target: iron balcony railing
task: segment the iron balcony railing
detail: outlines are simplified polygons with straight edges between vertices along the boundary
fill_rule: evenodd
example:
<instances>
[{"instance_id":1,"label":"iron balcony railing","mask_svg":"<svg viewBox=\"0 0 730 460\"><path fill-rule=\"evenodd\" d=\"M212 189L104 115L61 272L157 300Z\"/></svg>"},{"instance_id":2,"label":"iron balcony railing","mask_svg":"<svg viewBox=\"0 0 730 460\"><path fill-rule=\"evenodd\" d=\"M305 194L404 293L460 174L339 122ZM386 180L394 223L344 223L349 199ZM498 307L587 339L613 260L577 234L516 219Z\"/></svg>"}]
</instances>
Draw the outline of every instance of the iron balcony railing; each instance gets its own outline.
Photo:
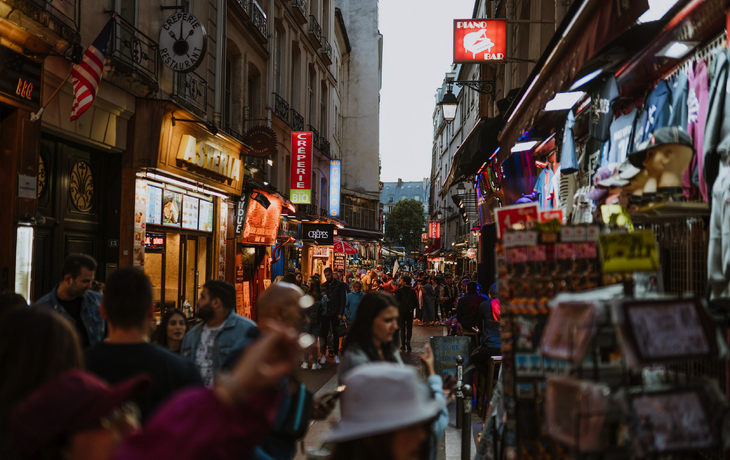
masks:
<instances>
[{"instance_id":1,"label":"iron balcony railing","mask_svg":"<svg viewBox=\"0 0 730 460\"><path fill-rule=\"evenodd\" d=\"M263 12L261 11L256 2L252 2L249 9L250 19L250 23L261 33L264 38L267 37L267 19Z\"/></svg>"},{"instance_id":2,"label":"iron balcony railing","mask_svg":"<svg viewBox=\"0 0 730 460\"><path fill-rule=\"evenodd\" d=\"M307 1L305 0L292 0L292 5L304 18L306 21L307 11Z\"/></svg>"},{"instance_id":3,"label":"iron balcony railing","mask_svg":"<svg viewBox=\"0 0 730 460\"><path fill-rule=\"evenodd\" d=\"M321 27L316 19L314 15L309 15L309 34L313 36L319 44L321 43L322 37L322 31Z\"/></svg>"},{"instance_id":4,"label":"iron balcony railing","mask_svg":"<svg viewBox=\"0 0 730 460\"><path fill-rule=\"evenodd\" d=\"M328 214L327 209L320 208L319 211L319 215L323 217L328 217Z\"/></svg>"},{"instance_id":5,"label":"iron balcony railing","mask_svg":"<svg viewBox=\"0 0 730 460\"><path fill-rule=\"evenodd\" d=\"M330 142L325 139L324 136L321 136L319 146L320 152L328 157L330 157L330 149L331 147Z\"/></svg>"},{"instance_id":6,"label":"iron balcony railing","mask_svg":"<svg viewBox=\"0 0 730 460\"><path fill-rule=\"evenodd\" d=\"M207 102L208 86L207 81L195 73L192 72L188 73L175 73L173 85L173 92L172 96L181 104L203 119L207 118Z\"/></svg>"},{"instance_id":7,"label":"iron balcony railing","mask_svg":"<svg viewBox=\"0 0 730 460\"><path fill-rule=\"evenodd\" d=\"M310 124L307 129L313 133L312 139L313 137L313 145L318 148L319 148L319 139L320 139L318 130L317 130Z\"/></svg>"},{"instance_id":8,"label":"iron balcony railing","mask_svg":"<svg viewBox=\"0 0 730 460\"><path fill-rule=\"evenodd\" d=\"M322 38L320 42L321 46L321 53L327 58L328 62L332 63L332 54L333 52L332 47L325 36L322 36Z\"/></svg>"},{"instance_id":9,"label":"iron balcony railing","mask_svg":"<svg viewBox=\"0 0 730 460\"><path fill-rule=\"evenodd\" d=\"M109 53L111 58L131 67L130 71L135 71L156 83L158 79L159 66L158 49L158 44L154 40L143 33L122 17L118 15L114 19L114 24L112 28L111 49Z\"/></svg>"},{"instance_id":10,"label":"iron balcony railing","mask_svg":"<svg viewBox=\"0 0 730 460\"><path fill-rule=\"evenodd\" d=\"M243 143L243 134L232 128L230 122L225 122L223 126L223 131L232 137L238 140Z\"/></svg>"},{"instance_id":11,"label":"iron balcony railing","mask_svg":"<svg viewBox=\"0 0 730 460\"><path fill-rule=\"evenodd\" d=\"M294 109L290 109L291 115L291 126L294 131L304 131L304 117L296 111Z\"/></svg>"},{"instance_id":12,"label":"iron balcony railing","mask_svg":"<svg viewBox=\"0 0 730 460\"><path fill-rule=\"evenodd\" d=\"M81 0L3 0L3 3L9 4L12 7L18 9L41 24L51 29L58 34L67 39L63 31L58 30L54 22L59 21L65 26L70 28L78 34L80 28Z\"/></svg>"},{"instance_id":13,"label":"iron balcony railing","mask_svg":"<svg viewBox=\"0 0 730 460\"><path fill-rule=\"evenodd\" d=\"M237 0L237 2L246 14L248 14L248 0Z\"/></svg>"},{"instance_id":14,"label":"iron balcony railing","mask_svg":"<svg viewBox=\"0 0 730 460\"><path fill-rule=\"evenodd\" d=\"M289 124L289 104L280 96L276 93L272 93L274 96L274 113L288 124Z\"/></svg>"}]
</instances>

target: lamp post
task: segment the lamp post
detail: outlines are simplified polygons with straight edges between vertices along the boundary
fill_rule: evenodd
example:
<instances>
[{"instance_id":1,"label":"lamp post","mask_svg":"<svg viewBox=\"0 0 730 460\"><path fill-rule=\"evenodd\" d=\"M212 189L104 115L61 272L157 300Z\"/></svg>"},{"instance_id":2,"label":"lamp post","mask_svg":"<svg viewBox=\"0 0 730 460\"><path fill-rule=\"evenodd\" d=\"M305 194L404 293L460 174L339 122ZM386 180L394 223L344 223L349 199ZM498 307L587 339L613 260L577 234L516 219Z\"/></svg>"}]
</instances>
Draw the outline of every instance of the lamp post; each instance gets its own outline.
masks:
<instances>
[{"instance_id":1,"label":"lamp post","mask_svg":"<svg viewBox=\"0 0 730 460\"><path fill-rule=\"evenodd\" d=\"M449 84L447 91L443 96L441 100L438 104L441 109L443 117L446 123L451 123L455 119L458 101L455 95L453 94L451 85Z\"/></svg>"}]
</instances>

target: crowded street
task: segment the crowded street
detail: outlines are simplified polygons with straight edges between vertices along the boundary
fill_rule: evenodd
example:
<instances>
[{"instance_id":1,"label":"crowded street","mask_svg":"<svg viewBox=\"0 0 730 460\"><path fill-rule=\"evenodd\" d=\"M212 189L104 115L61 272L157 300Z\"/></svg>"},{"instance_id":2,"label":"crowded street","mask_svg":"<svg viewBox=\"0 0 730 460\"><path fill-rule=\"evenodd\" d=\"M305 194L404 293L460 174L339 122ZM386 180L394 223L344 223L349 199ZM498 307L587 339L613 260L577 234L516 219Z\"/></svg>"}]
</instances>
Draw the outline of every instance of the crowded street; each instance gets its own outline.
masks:
<instances>
[{"instance_id":1,"label":"crowded street","mask_svg":"<svg viewBox=\"0 0 730 460\"><path fill-rule=\"evenodd\" d=\"M730 460L730 0L0 0L0 460Z\"/></svg>"}]
</instances>

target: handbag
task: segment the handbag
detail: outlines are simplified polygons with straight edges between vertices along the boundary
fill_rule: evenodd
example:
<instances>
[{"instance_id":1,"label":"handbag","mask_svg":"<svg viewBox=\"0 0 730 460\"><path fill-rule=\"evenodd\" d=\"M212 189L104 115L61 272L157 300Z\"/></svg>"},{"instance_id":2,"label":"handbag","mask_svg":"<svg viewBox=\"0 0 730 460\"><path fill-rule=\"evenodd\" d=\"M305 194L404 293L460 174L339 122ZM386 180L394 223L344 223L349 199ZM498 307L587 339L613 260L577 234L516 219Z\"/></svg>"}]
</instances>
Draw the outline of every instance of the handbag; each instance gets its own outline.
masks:
<instances>
[{"instance_id":1,"label":"handbag","mask_svg":"<svg viewBox=\"0 0 730 460\"><path fill-rule=\"evenodd\" d=\"M339 337L343 337L347 335L347 327L346 323L341 320L340 319L340 322L336 329L337 334Z\"/></svg>"}]
</instances>

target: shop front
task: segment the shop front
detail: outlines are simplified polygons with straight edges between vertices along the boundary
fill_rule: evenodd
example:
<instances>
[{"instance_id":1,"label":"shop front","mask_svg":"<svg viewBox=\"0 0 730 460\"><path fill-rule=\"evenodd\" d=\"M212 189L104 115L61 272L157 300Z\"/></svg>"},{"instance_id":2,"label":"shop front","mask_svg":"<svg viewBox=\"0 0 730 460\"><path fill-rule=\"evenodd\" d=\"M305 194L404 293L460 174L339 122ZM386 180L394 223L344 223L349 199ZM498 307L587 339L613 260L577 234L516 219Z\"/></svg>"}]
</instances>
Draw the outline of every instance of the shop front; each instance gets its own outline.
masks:
<instances>
[{"instance_id":1,"label":"shop front","mask_svg":"<svg viewBox=\"0 0 730 460\"><path fill-rule=\"evenodd\" d=\"M139 100L132 126L131 147L125 154L125 167L123 171L123 195L133 193L134 201L122 204L121 247L122 264L141 268L152 282L156 313L158 317L171 308L181 309L189 319L195 315L199 298L206 280L217 279L233 281L233 244L227 244L232 237L233 203L229 196L241 194L243 179L243 157L246 151L242 144L219 134L214 135L198 123L174 123L172 118L189 119L194 117L165 101Z\"/></svg>"},{"instance_id":2,"label":"shop front","mask_svg":"<svg viewBox=\"0 0 730 460\"><path fill-rule=\"evenodd\" d=\"M334 269L335 256L334 249L334 243L335 225L324 223L301 223L301 239L303 244L302 251L302 271L305 281L315 274L319 275L322 280L324 280L324 269L329 268Z\"/></svg>"}]
</instances>

